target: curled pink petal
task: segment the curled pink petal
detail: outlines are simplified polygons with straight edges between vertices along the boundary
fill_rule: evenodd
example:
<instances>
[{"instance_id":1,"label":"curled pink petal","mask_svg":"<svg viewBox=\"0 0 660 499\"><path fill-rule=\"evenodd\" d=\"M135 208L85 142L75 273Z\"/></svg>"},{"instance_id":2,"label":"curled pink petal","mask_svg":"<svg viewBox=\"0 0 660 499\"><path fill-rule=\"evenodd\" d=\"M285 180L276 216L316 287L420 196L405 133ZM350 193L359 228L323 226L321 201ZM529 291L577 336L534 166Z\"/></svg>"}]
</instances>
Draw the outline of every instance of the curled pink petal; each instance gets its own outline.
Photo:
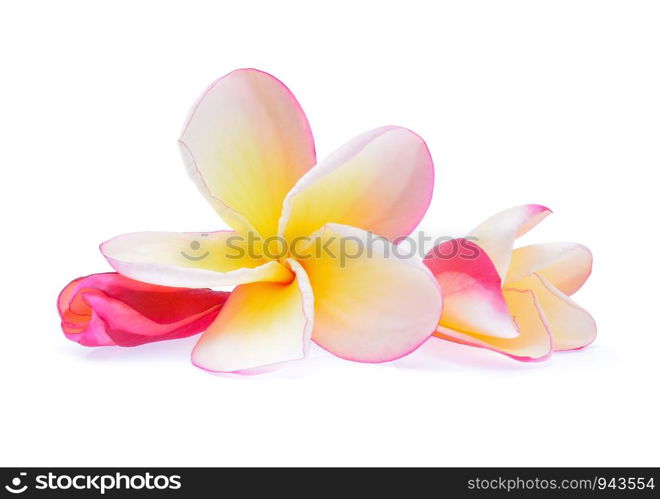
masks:
<instances>
[{"instance_id":1,"label":"curled pink petal","mask_svg":"<svg viewBox=\"0 0 660 499\"><path fill-rule=\"evenodd\" d=\"M534 204L528 204L515 207L499 212L482 223L471 231L468 238L475 241L489 256L493 262L501 278L505 278L509 265L515 239L523 235L535 226L547 216L552 213L549 208Z\"/></svg>"},{"instance_id":2,"label":"curled pink petal","mask_svg":"<svg viewBox=\"0 0 660 499\"><path fill-rule=\"evenodd\" d=\"M226 300L229 293L202 289L192 289L158 286L135 281L115 273L102 273L79 278L68 284L59 295L57 304L63 332L67 338L86 346L134 346L146 343L190 336L205 330L215 318Z\"/></svg>"},{"instance_id":3,"label":"curled pink petal","mask_svg":"<svg viewBox=\"0 0 660 499\"><path fill-rule=\"evenodd\" d=\"M534 274L507 286L513 289L532 290L546 318L547 323L553 337L555 351L575 350L586 347L595 340L597 333L596 323L590 314L557 288L540 274Z\"/></svg>"},{"instance_id":4,"label":"curled pink petal","mask_svg":"<svg viewBox=\"0 0 660 499\"><path fill-rule=\"evenodd\" d=\"M501 289L501 279L488 255L476 244L465 239L455 239L441 244L429 252L423 261L439 282L443 297L443 312L440 322L441 326L469 333L474 333L504 338L513 338L520 335L512 319Z\"/></svg>"},{"instance_id":5,"label":"curled pink petal","mask_svg":"<svg viewBox=\"0 0 660 499\"><path fill-rule=\"evenodd\" d=\"M540 361L546 360L553 353L553 338L545 315L534 293L530 290L504 289L503 294L513 318L521 334L515 338L499 338L477 334L468 334L440 326L435 334L437 337L472 346L488 349L508 356L516 360L525 362Z\"/></svg>"},{"instance_id":6,"label":"curled pink petal","mask_svg":"<svg viewBox=\"0 0 660 499\"><path fill-rule=\"evenodd\" d=\"M536 273L547 280L560 291L569 296L575 293L586 281L591 273L593 259L590 250L581 244L566 242L555 242L531 245L518 248L513 251L510 264L504 284L512 283Z\"/></svg>"}]
</instances>

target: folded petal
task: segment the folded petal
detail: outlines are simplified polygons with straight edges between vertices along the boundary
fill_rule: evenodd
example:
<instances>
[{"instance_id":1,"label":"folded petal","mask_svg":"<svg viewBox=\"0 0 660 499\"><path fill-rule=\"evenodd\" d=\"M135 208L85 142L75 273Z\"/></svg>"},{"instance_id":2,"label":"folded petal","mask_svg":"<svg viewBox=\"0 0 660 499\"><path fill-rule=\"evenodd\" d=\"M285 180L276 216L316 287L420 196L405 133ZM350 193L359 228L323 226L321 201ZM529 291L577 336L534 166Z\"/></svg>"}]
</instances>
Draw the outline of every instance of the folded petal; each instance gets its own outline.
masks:
<instances>
[{"instance_id":1,"label":"folded petal","mask_svg":"<svg viewBox=\"0 0 660 499\"><path fill-rule=\"evenodd\" d=\"M306 251L298 258L309 278L314 293L315 317L313 340L323 348L342 358L364 362L382 362L397 359L413 351L434 332L441 315L442 299L437 282L420 260L397 255L397 247L382 238L370 243L370 235L363 230L336 224L328 224L316 234Z\"/></svg>"},{"instance_id":2,"label":"folded petal","mask_svg":"<svg viewBox=\"0 0 660 499\"><path fill-rule=\"evenodd\" d=\"M504 289L503 295L512 316L520 332L516 338L500 338L472 333L465 333L440 326L434 336L464 344L484 348L498 352L520 361L543 361L551 355L553 348L552 338L547 322L539 304L532 291L528 290Z\"/></svg>"},{"instance_id":3,"label":"folded petal","mask_svg":"<svg viewBox=\"0 0 660 499\"><path fill-rule=\"evenodd\" d=\"M577 243L561 242L555 242L532 245L518 248L513 251L511 261L506 278L505 283L512 283L518 281L535 273L541 276L548 281L561 292L567 295L572 295L585 283L591 272L592 264L592 255L588 248Z\"/></svg>"},{"instance_id":4,"label":"folded petal","mask_svg":"<svg viewBox=\"0 0 660 499\"><path fill-rule=\"evenodd\" d=\"M297 100L284 84L269 74L253 69L240 69L217 80L207 89L193 108L179 142L185 163L193 180L207 199L229 225L242 232L253 229L265 237L275 235L283 201L287 193L304 173L316 163L313 137L307 120Z\"/></svg>"},{"instance_id":5,"label":"folded petal","mask_svg":"<svg viewBox=\"0 0 660 499\"><path fill-rule=\"evenodd\" d=\"M419 136L407 129L390 126L370 131L351 140L313 168L301 178L285 199L278 230L290 240L294 237L308 235L318 230L328 222L356 226L392 240L406 236L417 226L427 209L432 195L434 174L432 160L426 144Z\"/></svg>"},{"instance_id":6,"label":"folded petal","mask_svg":"<svg viewBox=\"0 0 660 499\"><path fill-rule=\"evenodd\" d=\"M210 371L219 372L247 371L303 358L306 353L311 336L314 319L314 300L307 276L300 266L293 260L287 261L296 277L291 283L270 283L262 282L240 285L233 291L222 312L197 343L192 354L192 361L197 366Z\"/></svg>"},{"instance_id":7,"label":"folded petal","mask_svg":"<svg viewBox=\"0 0 660 499\"><path fill-rule=\"evenodd\" d=\"M105 346L109 345L132 346L163 340L186 337L203 331L214 320L227 298L228 293L203 289L188 289L157 286L132 280L115 273L103 273L75 279L63 289L58 298L58 309L62 322L62 328L66 337L85 346Z\"/></svg>"},{"instance_id":8,"label":"folded petal","mask_svg":"<svg viewBox=\"0 0 660 499\"><path fill-rule=\"evenodd\" d=\"M558 351L573 350L585 347L595 340L597 332L595 321L590 314L554 286L540 274L535 274L509 285L511 288L529 290L533 292L546 318L548 326L552 334L554 343L554 349Z\"/></svg>"},{"instance_id":9,"label":"folded petal","mask_svg":"<svg viewBox=\"0 0 660 499\"><path fill-rule=\"evenodd\" d=\"M504 280L508 269L515 239L523 235L551 213L549 209L540 205L530 204L515 207L505 210L491 217L471 231L468 237L473 240L487 253L494 264L500 276Z\"/></svg>"},{"instance_id":10,"label":"folded petal","mask_svg":"<svg viewBox=\"0 0 660 499\"><path fill-rule=\"evenodd\" d=\"M455 239L440 244L428 253L424 261L440 284L443 298L443 312L440 322L441 326L467 333L473 333L504 338L513 338L520 335L512 319L501 289L501 279L488 255L474 243L465 239Z\"/></svg>"},{"instance_id":11,"label":"folded petal","mask_svg":"<svg viewBox=\"0 0 660 499\"><path fill-rule=\"evenodd\" d=\"M101 245L101 251L110 264L116 271L129 278L158 285L197 288L228 286L258 281L281 282L289 282L294 276L285 266L276 261L268 261L252 254L253 250L244 236L232 231L219 231L207 233L141 232L125 234L107 241Z\"/></svg>"}]
</instances>

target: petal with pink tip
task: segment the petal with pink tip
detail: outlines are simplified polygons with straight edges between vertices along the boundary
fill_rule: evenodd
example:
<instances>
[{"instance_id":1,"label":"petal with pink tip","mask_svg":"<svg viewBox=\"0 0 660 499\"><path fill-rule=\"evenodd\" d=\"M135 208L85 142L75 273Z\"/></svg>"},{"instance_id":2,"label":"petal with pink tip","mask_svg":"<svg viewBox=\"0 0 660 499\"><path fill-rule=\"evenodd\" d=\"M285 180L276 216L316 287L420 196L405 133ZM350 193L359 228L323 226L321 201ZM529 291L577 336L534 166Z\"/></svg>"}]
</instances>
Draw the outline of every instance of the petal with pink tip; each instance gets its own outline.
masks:
<instances>
[{"instance_id":1,"label":"petal with pink tip","mask_svg":"<svg viewBox=\"0 0 660 499\"><path fill-rule=\"evenodd\" d=\"M452 341L472 346L480 347L498 352L520 361L543 361L551 355L553 348L552 337L546 319L538 301L531 290L504 289L502 294L521 334L515 338L497 338L490 336L461 332L440 326L434 336Z\"/></svg>"},{"instance_id":2,"label":"petal with pink tip","mask_svg":"<svg viewBox=\"0 0 660 499\"><path fill-rule=\"evenodd\" d=\"M249 371L303 358L306 354L314 321L314 298L305 272L294 260L286 260L296 277L291 283L272 283L260 282L240 285L232 293L220 315L199 340L192 353L192 360L195 365L206 370L217 372L232 372Z\"/></svg>"},{"instance_id":3,"label":"petal with pink tip","mask_svg":"<svg viewBox=\"0 0 660 499\"><path fill-rule=\"evenodd\" d=\"M441 244L429 252L424 261L440 284L443 298L443 312L440 322L441 326L464 332L506 338L513 338L520 335L512 319L501 289L501 279L488 255L474 243L465 239L454 239Z\"/></svg>"},{"instance_id":4,"label":"petal with pink tip","mask_svg":"<svg viewBox=\"0 0 660 499\"><path fill-rule=\"evenodd\" d=\"M506 278L505 283L512 283L518 281L535 273L541 276L548 281L561 292L569 296L575 293L586 281L591 273L592 263L592 255L588 248L577 243L561 242L555 242L532 245L518 248L513 251L511 261Z\"/></svg>"},{"instance_id":5,"label":"petal with pink tip","mask_svg":"<svg viewBox=\"0 0 660 499\"><path fill-rule=\"evenodd\" d=\"M426 144L419 136L407 129L390 126L369 131L351 140L313 168L301 178L285 199L279 226L279 233L284 235L290 240L297 236L306 236L318 230L328 222L356 226L392 240L406 236L417 226L427 209L432 195L434 174L432 160Z\"/></svg>"},{"instance_id":6,"label":"petal with pink tip","mask_svg":"<svg viewBox=\"0 0 660 499\"><path fill-rule=\"evenodd\" d=\"M228 286L258 281L279 282L289 282L293 277L290 271L277 261L267 261L252 255L246 238L234 231L220 231L207 233L142 232L125 234L107 241L101 245L101 251L110 264L117 272L129 278L156 285L197 288Z\"/></svg>"},{"instance_id":7,"label":"petal with pink tip","mask_svg":"<svg viewBox=\"0 0 660 499\"><path fill-rule=\"evenodd\" d=\"M313 340L323 348L340 357L350 360L365 362L382 362L397 359L413 351L434 332L441 315L442 299L438 285L428 269L417 259L398 257L396 251L397 247L382 238L370 245L368 233L356 228L334 224L328 224L316 233L306 253L302 252L299 261L309 277L314 294L315 308L315 320Z\"/></svg>"},{"instance_id":8,"label":"petal with pink tip","mask_svg":"<svg viewBox=\"0 0 660 499\"><path fill-rule=\"evenodd\" d=\"M580 349L592 343L596 339L597 330L595 322L591 315L539 274L534 274L508 286L512 288L532 290L537 299L539 304L542 309L553 337L555 350L559 351Z\"/></svg>"},{"instance_id":9,"label":"petal with pink tip","mask_svg":"<svg viewBox=\"0 0 660 499\"><path fill-rule=\"evenodd\" d=\"M152 342L185 337L201 332L215 319L229 293L204 289L191 289L157 286L132 280L115 273L93 274L74 280L63 289L58 298L58 309L62 322L62 328L66 338L86 346L104 346L108 345L131 346Z\"/></svg>"},{"instance_id":10,"label":"petal with pink tip","mask_svg":"<svg viewBox=\"0 0 660 499\"><path fill-rule=\"evenodd\" d=\"M284 84L269 74L253 69L240 69L232 72L214 82L205 92L193 108L179 141L181 151L191 177L206 198L231 227L242 232L253 229L265 237L275 235L283 199L300 177L316 163L314 143L308 122L297 100Z\"/></svg>"},{"instance_id":11,"label":"petal with pink tip","mask_svg":"<svg viewBox=\"0 0 660 499\"><path fill-rule=\"evenodd\" d=\"M535 226L552 212L542 205L529 204L515 207L502 211L491 217L472 230L469 235L489 256L493 262L501 278L505 278L511 258L514 243L515 239L523 235Z\"/></svg>"}]
</instances>

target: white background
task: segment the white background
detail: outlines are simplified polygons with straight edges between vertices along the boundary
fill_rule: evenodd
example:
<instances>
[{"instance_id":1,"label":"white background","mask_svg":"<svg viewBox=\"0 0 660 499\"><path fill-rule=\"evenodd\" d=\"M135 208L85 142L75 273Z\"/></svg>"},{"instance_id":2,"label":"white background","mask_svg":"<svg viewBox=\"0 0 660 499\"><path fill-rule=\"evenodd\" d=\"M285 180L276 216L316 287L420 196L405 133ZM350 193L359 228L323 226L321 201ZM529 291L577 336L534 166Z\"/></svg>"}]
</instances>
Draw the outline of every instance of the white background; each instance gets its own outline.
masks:
<instances>
[{"instance_id":1,"label":"white background","mask_svg":"<svg viewBox=\"0 0 660 499\"><path fill-rule=\"evenodd\" d=\"M660 465L658 418L659 332L658 319L658 168L660 164L660 10L658 2L625 1L373 2L240 2L5 2L0 13L0 102L2 242L0 368L0 465ZM340 360L315 348L310 360L271 374L250 377L210 375L190 365L189 354L195 338L125 349L86 349L63 338L54 302L61 287L77 276L109 270L96 245L116 234L139 230L210 231L224 227L186 177L175 143L189 107L210 81L238 67L256 67L273 73L291 87L309 116L320 158L361 131L389 123L409 127L426 138L436 163L435 198L422 227L433 234L461 234L498 210L530 201L547 205L556 212L520 243L573 239L590 247L595 255L594 275L575 298L596 317L600 334L592 347L538 364L521 364L502 356L433 339L406 359L382 365L363 365Z\"/></svg>"}]
</instances>

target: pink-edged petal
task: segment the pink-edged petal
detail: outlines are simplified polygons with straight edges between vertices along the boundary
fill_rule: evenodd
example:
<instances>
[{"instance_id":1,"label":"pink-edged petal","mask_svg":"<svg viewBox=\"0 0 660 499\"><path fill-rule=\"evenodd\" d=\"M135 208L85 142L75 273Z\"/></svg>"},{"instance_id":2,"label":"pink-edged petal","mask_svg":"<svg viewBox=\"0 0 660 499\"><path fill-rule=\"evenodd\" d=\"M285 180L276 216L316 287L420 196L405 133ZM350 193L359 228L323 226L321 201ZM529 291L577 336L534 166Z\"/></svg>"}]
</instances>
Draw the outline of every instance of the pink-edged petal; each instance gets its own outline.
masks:
<instances>
[{"instance_id":1,"label":"pink-edged petal","mask_svg":"<svg viewBox=\"0 0 660 499\"><path fill-rule=\"evenodd\" d=\"M301 176L316 163L314 143L309 124L301 107L289 89L272 75L253 69L240 69L232 72L211 84L195 105L187 121L179 141L181 151L191 177L205 197L229 225L241 232L254 229L264 237L275 235L283 201L287 193Z\"/></svg>"},{"instance_id":2,"label":"pink-edged petal","mask_svg":"<svg viewBox=\"0 0 660 499\"><path fill-rule=\"evenodd\" d=\"M506 278L505 284L518 281L535 273L541 276L548 281L561 292L569 296L575 293L586 281L591 273L593 259L590 250L584 246L576 243L564 242L555 242L532 245L518 248L513 251L511 261Z\"/></svg>"},{"instance_id":3,"label":"pink-edged petal","mask_svg":"<svg viewBox=\"0 0 660 499\"><path fill-rule=\"evenodd\" d=\"M541 361L547 359L553 352L553 341L547 321L538 301L531 290L504 289L502 293L513 318L521 334L515 338L499 338L471 333L469 334L440 326L434 336L456 342L487 349L503 354L520 361Z\"/></svg>"},{"instance_id":4,"label":"pink-edged petal","mask_svg":"<svg viewBox=\"0 0 660 499\"><path fill-rule=\"evenodd\" d=\"M493 262L501 278L505 279L511 258L515 239L523 235L535 226L552 212L542 205L529 204L511 208L498 213L485 221L471 231L467 238L475 241L489 256Z\"/></svg>"},{"instance_id":5,"label":"pink-edged petal","mask_svg":"<svg viewBox=\"0 0 660 499\"><path fill-rule=\"evenodd\" d=\"M208 233L142 232L125 234L114 238L102 244L101 251L110 264L116 271L129 278L157 285L197 288L229 286L258 281L279 282L289 282L292 278L291 272L279 262L255 257L251 255L246 238L233 231L220 231Z\"/></svg>"},{"instance_id":6,"label":"pink-edged petal","mask_svg":"<svg viewBox=\"0 0 660 499\"><path fill-rule=\"evenodd\" d=\"M106 346L110 345L131 346L152 342L185 337L201 332L214 320L227 298L228 293L203 289L191 289L157 286L132 280L115 273L102 273L75 279L64 288L58 298L58 310L62 323L62 330L67 338L86 346Z\"/></svg>"},{"instance_id":7,"label":"pink-edged petal","mask_svg":"<svg viewBox=\"0 0 660 499\"><path fill-rule=\"evenodd\" d=\"M327 223L336 223L359 227L394 241L409 234L417 226L427 209L432 195L434 174L432 160L425 142L412 131L399 127L389 126L367 132L355 138L337 150L302 177L285 199L279 226L279 233L284 235L290 240L298 236L306 236L318 230Z\"/></svg>"},{"instance_id":8,"label":"pink-edged petal","mask_svg":"<svg viewBox=\"0 0 660 499\"><path fill-rule=\"evenodd\" d=\"M424 261L440 284L443 298L443 312L440 322L441 326L460 331L504 338L513 338L520 335L511 317L508 307L501 290L501 279L488 255L474 243L465 239L455 239L441 244L429 252Z\"/></svg>"},{"instance_id":9,"label":"pink-edged petal","mask_svg":"<svg viewBox=\"0 0 660 499\"><path fill-rule=\"evenodd\" d=\"M286 260L296 278L290 283L270 283L262 282L240 285L232 293L221 313L216 320L202 336L193 350L192 361L198 367L215 372L238 372L273 366L288 361L302 359L306 354L314 321L314 299L308 279L303 269L293 260Z\"/></svg>"},{"instance_id":10,"label":"pink-edged petal","mask_svg":"<svg viewBox=\"0 0 660 499\"><path fill-rule=\"evenodd\" d=\"M364 362L382 362L397 359L413 351L434 332L441 315L442 299L438 285L428 269L417 259L398 257L394 245L381 238L379 244L369 244L369 233L356 228L334 224L328 224L315 234L307 253L301 254L299 261L309 277L314 294L315 308L315 320L313 340L323 348L342 358Z\"/></svg>"},{"instance_id":11,"label":"pink-edged petal","mask_svg":"<svg viewBox=\"0 0 660 499\"><path fill-rule=\"evenodd\" d=\"M596 323L591 315L553 285L540 274L535 274L507 286L513 289L519 289L530 290L534 293L545 316L554 341L554 349L560 351L580 349L590 344L595 340L597 333Z\"/></svg>"}]
</instances>

